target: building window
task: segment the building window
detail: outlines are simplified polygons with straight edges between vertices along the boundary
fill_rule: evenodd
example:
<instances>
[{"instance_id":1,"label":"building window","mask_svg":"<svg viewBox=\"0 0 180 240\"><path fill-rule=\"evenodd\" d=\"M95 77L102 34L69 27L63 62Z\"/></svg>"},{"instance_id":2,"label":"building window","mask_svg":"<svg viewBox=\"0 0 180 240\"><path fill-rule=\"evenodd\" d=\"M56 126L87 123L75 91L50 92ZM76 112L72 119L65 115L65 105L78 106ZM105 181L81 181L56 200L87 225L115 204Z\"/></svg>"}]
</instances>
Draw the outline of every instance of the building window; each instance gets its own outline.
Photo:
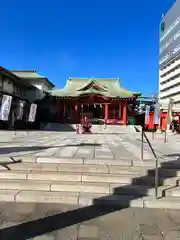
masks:
<instances>
[{"instance_id":1,"label":"building window","mask_svg":"<svg viewBox=\"0 0 180 240\"><path fill-rule=\"evenodd\" d=\"M161 25L161 32L164 32L165 28L165 22L162 22Z\"/></svg>"}]
</instances>

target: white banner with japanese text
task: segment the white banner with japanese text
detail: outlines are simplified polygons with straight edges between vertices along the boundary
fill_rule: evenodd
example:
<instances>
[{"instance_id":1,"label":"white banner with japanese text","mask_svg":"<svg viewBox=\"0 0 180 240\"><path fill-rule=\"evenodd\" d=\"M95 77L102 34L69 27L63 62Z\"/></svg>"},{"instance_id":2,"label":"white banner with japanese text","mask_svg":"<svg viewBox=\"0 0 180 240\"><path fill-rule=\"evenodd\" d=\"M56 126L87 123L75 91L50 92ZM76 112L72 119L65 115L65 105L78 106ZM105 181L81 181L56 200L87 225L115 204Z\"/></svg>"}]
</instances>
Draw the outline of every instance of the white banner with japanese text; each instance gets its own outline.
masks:
<instances>
[{"instance_id":1,"label":"white banner with japanese text","mask_svg":"<svg viewBox=\"0 0 180 240\"><path fill-rule=\"evenodd\" d=\"M12 96L4 95L3 94L2 103L1 101L0 116L0 120L4 121L8 121L10 111L11 107L12 100Z\"/></svg>"},{"instance_id":2,"label":"white banner with japanese text","mask_svg":"<svg viewBox=\"0 0 180 240\"><path fill-rule=\"evenodd\" d=\"M31 104L29 115L28 122L34 122L36 117L37 104Z\"/></svg>"},{"instance_id":3,"label":"white banner with japanese text","mask_svg":"<svg viewBox=\"0 0 180 240\"><path fill-rule=\"evenodd\" d=\"M149 118L150 106L148 105L146 105L145 116L145 124L148 125L149 123Z\"/></svg>"},{"instance_id":4,"label":"white banner with japanese text","mask_svg":"<svg viewBox=\"0 0 180 240\"><path fill-rule=\"evenodd\" d=\"M24 112L25 101L19 100L18 106L17 109L17 120L22 120Z\"/></svg>"}]
</instances>

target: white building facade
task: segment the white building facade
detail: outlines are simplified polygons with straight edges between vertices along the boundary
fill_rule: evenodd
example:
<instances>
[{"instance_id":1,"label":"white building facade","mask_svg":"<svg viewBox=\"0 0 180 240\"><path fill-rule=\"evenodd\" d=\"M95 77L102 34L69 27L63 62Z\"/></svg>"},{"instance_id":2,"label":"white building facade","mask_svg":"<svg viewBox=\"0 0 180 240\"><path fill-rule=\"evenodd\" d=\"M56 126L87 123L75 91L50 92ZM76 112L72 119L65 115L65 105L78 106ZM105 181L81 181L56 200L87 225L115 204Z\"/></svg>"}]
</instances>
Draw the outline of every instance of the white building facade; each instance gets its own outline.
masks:
<instances>
[{"instance_id":1,"label":"white building facade","mask_svg":"<svg viewBox=\"0 0 180 240\"><path fill-rule=\"evenodd\" d=\"M169 99L172 98L173 100L173 111L176 112L180 112L180 55L179 57L171 62L165 67L159 70L159 94L160 102L164 111L167 111L168 107Z\"/></svg>"},{"instance_id":2,"label":"white building facade","mask_svg":"<svg viewBox=\"0 0 180 240\"><path fill-rule=\"evenodd\" d=\"M172 99L173 101L173 112L177 112L180 113L180 10L179 12L180 6L180 0L176 0L176 1L172 7L168 12L163 18L161 22L160 29L160 49L159 54L160 52L159 69L159 97L162 108L164 112L167 112L169 100Z\"/></svg>"}]
</instances>

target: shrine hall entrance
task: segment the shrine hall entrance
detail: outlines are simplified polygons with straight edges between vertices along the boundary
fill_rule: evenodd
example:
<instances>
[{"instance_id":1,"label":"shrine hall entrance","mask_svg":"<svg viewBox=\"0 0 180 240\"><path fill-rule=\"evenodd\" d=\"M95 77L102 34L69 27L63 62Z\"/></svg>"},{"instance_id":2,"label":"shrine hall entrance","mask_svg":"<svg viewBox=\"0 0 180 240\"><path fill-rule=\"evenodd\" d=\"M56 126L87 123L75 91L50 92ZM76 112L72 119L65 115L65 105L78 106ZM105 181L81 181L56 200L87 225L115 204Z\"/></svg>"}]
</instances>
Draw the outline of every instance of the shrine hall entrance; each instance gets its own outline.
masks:
<instances>
[{"instance_id":1,"label":"shrine hall entrance","mask_svg":"<svg viewBox=\"0 0 180 240\"><path fill-rule=\"evenodd\" d=\"M81 96L76 100L77 102L74 107L75 111L75 115L78 123L78 117L79 117L86 114L86 113L91 116L93 124L94 123L103 123L105 122L109 124L113 124L117 123L122 124L127 122L126 117L127 117L126 110L127 106L127 102L126 100L118 99L113 100L101 95L84 95L82 96ZM99 120L103 120L104 121L99 121Z\"/></svg>"},{"instance_id":2,"label":"shrine hall entrance","mask_svg":"<svg viewBox=\"0 0 180 240\"><path fill-rule=\"evenodd\" d=\"M105 124L103 123L110 124L127 124L127 107L130 100L129 101L122 99L114 99L116 100L108 99L103 99L95 95L93 99L89 97L79 98L72 101L67 101L63 100L61 103L57 101L56 107L57 105L59 110L57 113L57 118L59 122L68 123L76 123L76 124L81 122L82 116L90 116L91 119L93 124Z\"/></svg>"},{"instance_id":3,"label":"shrine hall entrance","mask_svg":"<svg viewBox=\"0 0 180 240\"><path fill-rule=\"evenodd\" d=\"M103 104L90 104L88 105L84 105L81 107L80 114L84 114L87 113L91 115L92 119L95 119L93 120L98 119L96 120L100 119L104 119L105 109Z\"/></svg>"}]
</instances>

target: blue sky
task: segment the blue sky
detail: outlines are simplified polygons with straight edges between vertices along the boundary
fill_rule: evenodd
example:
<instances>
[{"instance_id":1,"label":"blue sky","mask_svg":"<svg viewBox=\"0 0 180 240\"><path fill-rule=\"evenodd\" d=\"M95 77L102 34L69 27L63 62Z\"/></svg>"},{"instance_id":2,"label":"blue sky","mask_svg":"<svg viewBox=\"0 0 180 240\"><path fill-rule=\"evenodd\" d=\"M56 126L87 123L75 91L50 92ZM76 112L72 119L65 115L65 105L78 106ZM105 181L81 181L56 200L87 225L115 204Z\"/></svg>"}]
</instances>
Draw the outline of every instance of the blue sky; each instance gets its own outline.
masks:
<instances>
[{"instance_id":1,"label":"blue sky","mask_svg":"<svg viewBox=\"0 0 180 240\"><path fill-rule=\"evenodd\" d=\"M156 92L158 88L158 56L159 34L159 24L162 13L165 13L174 2L174 0L102 0L93 0L89 1L81 0L50 0L52 1L32 0L27 1L21 0L8 0L6 1L1 1L1 8L0 21L1 25L0 38L0 44L1 48L0 57L0 65L10 69L36 69L40 73L47 76L58 87L63 87L66 81L70 76L75 77L119 77L121 80L121 85L129 90L145 92L147 93Z\"/></svg>"}]
</instances>

